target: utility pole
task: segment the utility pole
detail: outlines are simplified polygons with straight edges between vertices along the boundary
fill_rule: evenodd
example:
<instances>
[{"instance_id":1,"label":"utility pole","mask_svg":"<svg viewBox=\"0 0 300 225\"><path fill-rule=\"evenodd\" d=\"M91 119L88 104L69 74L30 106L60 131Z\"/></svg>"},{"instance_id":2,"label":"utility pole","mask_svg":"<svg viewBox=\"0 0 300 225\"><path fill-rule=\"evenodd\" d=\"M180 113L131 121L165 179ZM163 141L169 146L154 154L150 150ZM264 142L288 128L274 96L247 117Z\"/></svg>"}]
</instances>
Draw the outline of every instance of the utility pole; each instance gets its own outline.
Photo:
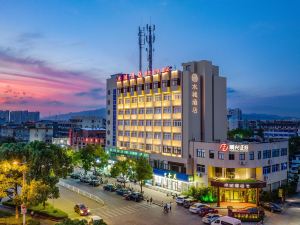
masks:
<instances>
[{"instance_id":1,"label":"utility pole","mask_svg":"<svg viewBox=\"0 0 300 225\"><path fill-rule=\"evenodd\" d=\"M142 72L142 50L144 44L145 46L145 27L141 27L139 26L138 36L139 38L139 72Z\"/></svg>"},{"instance_id":2,"label":"utility pole","mask_svg":"<svg viewBox=\"0 0 300 225\"><path fill-rule=\"evenodd\" d=\"M152 74L152 70L153 56L154 49L153 46L152 46L155 41L155 37L154 33L155 29L155 25L148 25L147 23L146 28L146 33L147 31L146 37L146 41L148 44L148 48L146 48L147 54L148 67L148 71Z\"/></svg>"}]
</instances>

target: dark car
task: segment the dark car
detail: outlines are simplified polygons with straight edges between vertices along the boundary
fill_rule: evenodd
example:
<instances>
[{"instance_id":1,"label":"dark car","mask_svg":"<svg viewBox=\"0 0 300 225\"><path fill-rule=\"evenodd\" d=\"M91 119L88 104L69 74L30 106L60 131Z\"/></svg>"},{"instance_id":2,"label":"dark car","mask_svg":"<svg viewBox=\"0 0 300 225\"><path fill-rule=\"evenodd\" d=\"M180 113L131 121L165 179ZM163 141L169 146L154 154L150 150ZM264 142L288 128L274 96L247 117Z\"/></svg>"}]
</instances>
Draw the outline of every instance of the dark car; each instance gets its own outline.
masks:
<instances>
[{"instance_id":1,"label":"dark car","mask_svg":"<svg viewBox=\"0 0 300 225\"><path fill-rule=\"evenodd\" d=\"M130 200L138 202L143 200L144 199L142 194L138 192L134 192L130 193L124 196L126 200Z\"/></svg>"},{"instance_id":2,"label":"dark car","mask_svg":"<svg viewBox=\"0 0 300 225\"><path fill-rule=\"evenodd\" d=\"M73 173L69 175L71 176L70 177L73 179L80 179L81 174L77 173Z\"/></svg>"},{"instance_id":3,"label":"dark car","mask_svg":"<svg viewBox=\"0 0 300 225\"><path fill-rule=\"evenodd\" d=\"M185 199L183 203L183 206L186 208L188 208L192 205L197 202L197 199L192 198L188 197L190 198Z\"/></svg>"},{"instance_id":4,"label":"dark car","mask_svg":"<svg viewBox=\"0 0 300 225\"><path fill-rule=\"evenodd\" d=\"M203 217L209 213L213 213L214 214L218 213L218 210L210 207L204 207L200 209L199 212L199 216Z\"/></svg>"},{"instance_id":5,"label":"dark car","mask_svg":"<svg viewBox=\"0 0 300 225\"><path fill-rule=\"evenodd\" d=\"M116 191L116 187L112 184L107 184L103 186L103 188L105 191L109 191L112 192Z\"/></svg>"},{"instance_id":6,"label":"dark car","mask_svg":"<svg viewBox=\"0 0 300 225\"><path fill-rule=\"evenodd\" d=\"M98 186L102 183L101 180L97 179L93 179L89 181L89 185L96 186Z\"/></svg>"},{"instance_id":7,"label":"dark car","mask_svg":"<svg viewBox=\"0 0 300 225\"><path fill-rule=\"evenodd\" d=\"M261 205L262 207L272 212L282 212L282 207L279 205L275 203L269 202L262 202Z\"/></svg>"},{"instance_id":8,"label":"dark car","mask_svg":"<svg viewBox=\"0 0 300 225\"><path fill-rule=\"evenodd\" d=\"M123 188L120 188L116 190L116 192L118 195L125 196L123 195L128 194L131 192L127 189Z\"/></svg>"},{"instance_id":9,"label":"dark car","mask_svg":"<svg viewBox=\"0 0 300 225\"><path fill-rule=\"evenodd\" d=\"M81 176L80 178L80 182L89 183L91 179L89 176Z\"/></svg>"},{"instance_id":10,"label":"dark car","mask_svg":"<svg viewBox=\"0 0 300 225\"><path fill-rule=\"evenodd\" d=\"M90 212L90 210L83 204L76 204L74 207L74 211L79 214L79 215L84 216L88 215Z\"/></svg>"}]
</instances>

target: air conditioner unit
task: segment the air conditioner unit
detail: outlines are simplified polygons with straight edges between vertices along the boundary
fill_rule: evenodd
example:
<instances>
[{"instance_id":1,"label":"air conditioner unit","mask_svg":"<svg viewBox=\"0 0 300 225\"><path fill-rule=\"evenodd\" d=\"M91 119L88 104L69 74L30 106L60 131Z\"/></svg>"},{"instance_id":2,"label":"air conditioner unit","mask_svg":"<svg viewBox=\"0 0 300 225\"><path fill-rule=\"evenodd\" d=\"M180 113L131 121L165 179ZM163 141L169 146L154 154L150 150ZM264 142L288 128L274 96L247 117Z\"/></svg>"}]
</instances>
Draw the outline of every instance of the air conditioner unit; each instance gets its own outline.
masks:
<instances>
[{"instance_id":1,"label":"air conditioner unit","mask_svg":"<svg viewBox=\"0 0 300 225\"><path fill-rule=\"evenodd\" d=\"M246 165L248 163L245 161L240 161L240 165Z\"/></svg>"}]
</instances>

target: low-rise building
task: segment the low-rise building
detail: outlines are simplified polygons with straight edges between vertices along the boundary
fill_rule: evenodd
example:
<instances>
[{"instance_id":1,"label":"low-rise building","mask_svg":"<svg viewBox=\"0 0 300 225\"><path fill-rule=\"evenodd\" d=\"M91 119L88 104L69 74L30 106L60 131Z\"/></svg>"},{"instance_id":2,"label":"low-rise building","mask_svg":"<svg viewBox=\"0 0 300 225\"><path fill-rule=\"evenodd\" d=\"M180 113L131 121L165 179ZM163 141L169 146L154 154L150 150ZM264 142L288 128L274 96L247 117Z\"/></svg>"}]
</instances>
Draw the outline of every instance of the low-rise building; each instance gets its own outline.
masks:
<instances>
[{"instance_id":1,"label":"low-rise building","mask_svg":"<svg viewBox=\"0 0 300 225\"><path fill-rule=\"evenodd\" d=\"M93 128L95 129L89 128L76 128L74 129L70 129L69 138L70 145L76 150L77 150L84 147L88 144L99 145L103 147L105 147L105 142L106 130L102 128Z\"/></svg>"},{"instance_id":2,"label":"low-rise building","mask_svg":"<svg viewBox=\"0 0 300 225\"><path fill-rule=\"evenodd\" d=\"M52 143L53 133L53 123L45 121L41 122L38 122L34 125L29 128L29 142L36 141L42 141L48 143Z\"/></svg>"},{"instance_id":3,"label":"low-rise building","mask_svg":"<svg viewBox=\"0 0 300 225\"><path fill-rule=\"evenodd\" d=\"M106 126L106 119L99 116L75 116L70 119L70 122L76 125L77 127L82 128L89 128L94 129L105 128Z\"/></svg>"}]
</instances>

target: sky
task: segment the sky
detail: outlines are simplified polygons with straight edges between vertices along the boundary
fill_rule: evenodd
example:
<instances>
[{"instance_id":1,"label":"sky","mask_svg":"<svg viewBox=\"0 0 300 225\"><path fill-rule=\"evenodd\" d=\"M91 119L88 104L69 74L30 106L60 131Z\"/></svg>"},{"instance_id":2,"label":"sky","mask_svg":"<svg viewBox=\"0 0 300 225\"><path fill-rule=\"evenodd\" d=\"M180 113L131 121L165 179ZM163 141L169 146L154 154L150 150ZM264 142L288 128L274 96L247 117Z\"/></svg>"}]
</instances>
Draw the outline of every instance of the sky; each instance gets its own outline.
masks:
<instances>
[{"instance_id":1,"label":"sky","mask_svg":"<svg viewBox=\"0 0 300 225\"><path fill-rule=\"evenodd\" d=\"M239 107L246 113L261 113L300 117L300 1L294 0L277 1L255 0L142 0L0 0L0 109L7 109L11 110L24 109L41 111L42 116L100 108L105 106L106 80L111 74L122 72L127 73L138 71L138 48L137 35L138 27L149 23L156 24L154 49L154 68L161 68L170 64L180 69L183 62L207 59L220 67L220 75L227 77L227 107Z\"/></svg>"}]
</instances>

